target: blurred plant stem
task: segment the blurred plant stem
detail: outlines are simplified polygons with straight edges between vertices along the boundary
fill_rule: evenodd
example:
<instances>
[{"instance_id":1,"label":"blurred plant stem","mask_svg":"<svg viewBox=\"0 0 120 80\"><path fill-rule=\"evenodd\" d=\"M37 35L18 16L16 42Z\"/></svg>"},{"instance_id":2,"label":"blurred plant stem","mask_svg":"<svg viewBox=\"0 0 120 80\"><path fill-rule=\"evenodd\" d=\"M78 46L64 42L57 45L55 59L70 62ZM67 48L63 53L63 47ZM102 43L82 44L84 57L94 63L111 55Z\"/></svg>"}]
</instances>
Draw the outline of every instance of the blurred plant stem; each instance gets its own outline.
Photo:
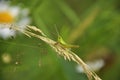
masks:
<instances>
[{"instance_id":1,"label":"blurred plant stem","mask_svg":"<svg viewBox=\"0 0 120 80\"><path fill-rule=\"evenodd\" d=\"M45 3L43 3L38 7L37 7L35 12L33 12L33 16L35 24L40 28L42 28L43 31L48 35L50 34L47 32L49 32L46 26L45 22L41 16L40 14L40 10L42 10L42 8L43 8ZM38 19L38 17L39 17L39 18Z\"/></svg>"},{"instance_id":2,"label":"blurred plant stem","mask_svg":"<svg viewBox=\"0 0 120 80\"><path fill-rule=\"evenodd\" d=\"M97 15L98 15L99 11L100 10L98 6L96 6L92 11L91 9L91 13L87 16L89 17L85 17L87 18L83 21L81 21L83 22L79 24L78 27L77 27L71 31L71 33L68 38L68 42L71 43L73 43L84 34L85 30L89 27L90 27L90 26L94 21L95 20Z\"/></svg>"},{"instance_id":3,"label":"blurred plant stem","mask_svg":"<svg viewBox=\"0 0 120 80\"><path fill-rule=\"evenodd\" d=\"M54 0L58 6L65 16L67 16L68 20L72 21L70 22L74 24L72 25L77 25L80 21L79 17L77 15L74 11L74 10L71 9L70 6L63 1L59 0L61 1L58 1Z\"/></svg>"}]
</instances>

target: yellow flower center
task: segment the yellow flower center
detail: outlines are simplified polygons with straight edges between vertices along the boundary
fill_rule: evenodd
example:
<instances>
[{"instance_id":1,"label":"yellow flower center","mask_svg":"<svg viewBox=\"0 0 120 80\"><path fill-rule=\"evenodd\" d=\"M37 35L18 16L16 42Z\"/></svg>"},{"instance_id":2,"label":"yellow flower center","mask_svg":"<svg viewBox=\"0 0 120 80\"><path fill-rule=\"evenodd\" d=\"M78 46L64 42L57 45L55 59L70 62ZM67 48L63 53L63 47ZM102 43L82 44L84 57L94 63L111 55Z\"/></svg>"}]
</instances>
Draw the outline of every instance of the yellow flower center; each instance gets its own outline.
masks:
<instances>
[{"instance_id":1,"label":"yellow flower center","mask_svg":"<svg viewBox=\"0 0 120 80\"><path fill-rule=\"evenodd\" d=\"M12 23L13 21L13 16L8 12L0 12L0 23Z\"/></svg>"}]
</instances>

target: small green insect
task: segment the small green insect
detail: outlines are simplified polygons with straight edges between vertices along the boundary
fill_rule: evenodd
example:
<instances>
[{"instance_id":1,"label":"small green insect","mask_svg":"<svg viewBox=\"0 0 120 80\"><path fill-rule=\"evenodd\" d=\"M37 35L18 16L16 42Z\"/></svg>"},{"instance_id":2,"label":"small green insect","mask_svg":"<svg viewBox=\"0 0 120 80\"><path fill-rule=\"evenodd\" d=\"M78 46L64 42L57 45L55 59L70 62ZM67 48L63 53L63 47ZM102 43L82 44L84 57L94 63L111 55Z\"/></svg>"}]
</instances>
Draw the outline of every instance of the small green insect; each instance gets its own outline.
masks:
<instances>
[{"instance_id":1,"label":"small green insect","mask_svg":"<svg viewBox=\"0 0 120 80\"><path fill-rule=\"evenodd\" d=\"M76 45L68 44L63 40L62 36L60 36L60 33L59 35L57 28L55 26L56 30L56 31L58 35L58 40L56 44L60 44L65 48L78 48L80 46Z\"/></svg>"}]
</instances>

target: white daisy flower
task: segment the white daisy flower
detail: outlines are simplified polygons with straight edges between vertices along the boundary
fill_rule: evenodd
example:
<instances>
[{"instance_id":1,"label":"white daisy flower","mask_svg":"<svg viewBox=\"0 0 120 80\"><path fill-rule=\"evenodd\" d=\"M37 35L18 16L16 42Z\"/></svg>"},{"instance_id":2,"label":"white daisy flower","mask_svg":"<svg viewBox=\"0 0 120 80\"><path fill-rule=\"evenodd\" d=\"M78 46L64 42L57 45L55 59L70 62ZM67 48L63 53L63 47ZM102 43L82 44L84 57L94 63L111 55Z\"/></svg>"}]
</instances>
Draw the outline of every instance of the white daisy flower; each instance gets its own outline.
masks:
<instances>
[{"instance_id":1,"label":"white daisy flower","mask_svg":"<svg viewBox=\"0 0 120 80\"><path fill-rule=\"evenodd\" d=\"M86 63L89 67L91 69L94 71L99 71L103 66L104 68L105 63L103 59L98 59L98 60L87 62ZM77 72L82 73L84 73L84 71L82 67L83 66L77 65L76 68Z\"/></svg>"},{"instance_id":2,"label":"white daisy flower","mask_svg":"<svg viewBox=\"0 0 120 80\"><path fill-rule=\"evenodd\" d=\"M24 29L26 25L30 24L30 18L28 17L29 11L27 8L24 8L24 9L19 6L12 6L11 7L10 2L0 1L0 37L4 38L2 39L7 39L11 37L11 36L15 36L16 34L16 32L15 31L10 29L6 27L4 29L3 24L6 26L5 24L14 24L21 28L22 29ZM2 28L1 26L2 24Z\"/></svg>"}]
</instances>

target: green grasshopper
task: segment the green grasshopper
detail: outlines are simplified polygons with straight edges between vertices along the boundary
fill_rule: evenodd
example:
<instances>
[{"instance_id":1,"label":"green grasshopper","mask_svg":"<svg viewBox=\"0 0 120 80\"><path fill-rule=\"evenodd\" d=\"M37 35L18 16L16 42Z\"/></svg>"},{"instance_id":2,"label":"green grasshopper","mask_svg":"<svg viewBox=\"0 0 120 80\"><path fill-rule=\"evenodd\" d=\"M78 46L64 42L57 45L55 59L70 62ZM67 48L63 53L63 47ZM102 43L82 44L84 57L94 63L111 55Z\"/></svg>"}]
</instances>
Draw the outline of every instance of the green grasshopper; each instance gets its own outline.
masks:
<instances>
[{"instance_id":1,"label":"green grasshopper","mask_svg":"<svg viewBox=\"0 0 120 80\"><path fill-rule=\"evenodd\" d=\"M60 35L56 27L55 26L56 30L56 31L58 35L58 39L56 44L58 44L62 45L63 48L78 48L80 46L76 45L68 44L63 40L62 36L60 36Z\"/></svg>"}]
</instances>

